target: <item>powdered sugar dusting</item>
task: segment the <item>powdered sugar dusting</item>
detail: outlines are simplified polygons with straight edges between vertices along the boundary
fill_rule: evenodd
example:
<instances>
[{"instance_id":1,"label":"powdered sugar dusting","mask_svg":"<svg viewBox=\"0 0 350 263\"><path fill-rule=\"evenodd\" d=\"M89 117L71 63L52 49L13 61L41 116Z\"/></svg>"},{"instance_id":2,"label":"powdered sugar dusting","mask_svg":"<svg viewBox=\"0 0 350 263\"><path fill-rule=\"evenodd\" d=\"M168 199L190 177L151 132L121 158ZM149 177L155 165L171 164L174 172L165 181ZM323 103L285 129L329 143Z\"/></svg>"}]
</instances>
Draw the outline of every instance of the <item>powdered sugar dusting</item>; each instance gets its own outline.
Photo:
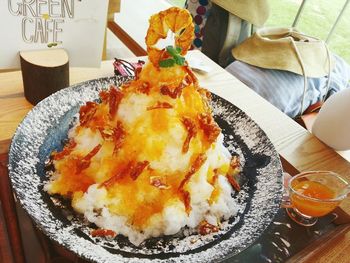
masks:
<instances>
[{"instance_id":1,"label":"powdered sugar dusting","mask_svg":"<svg viewBox=\"0 0 350 263\"><path fill-rule=\"evenodd\" d=\"M88 101L97 100L99 90L108 88L111 83L118 85L127 80L123 78L105 78L82 83L58 92L38 104L27 116L18 128L14 137L10 150L9 171L12 183L18 198L40 229L51 238L86 259L97 262L159 262L167 261L172 262L207 262L223 259L240 252L252 243L264 230L272 220L279 206L282 193L282 170L278 155L273 146L264 133L247 115L230 103L214 95L213 100L214 115L225 136L225 143L231 153L240 155L243 165L243 171L240 181L243 186L241 191L234 196L239 206L238 215L223 223L221 231L207 236L200 236L188 229L174 237L158 238L145 243L138 247L132 245L126 240L119 238L111 240L90 237L90 230L94 227L75 214L70 207L58 198L51 198L42 189L46 177L44 163L51 151L60 147L67 134L68 129L80 105Z\"/></svg>"}]
</instances>

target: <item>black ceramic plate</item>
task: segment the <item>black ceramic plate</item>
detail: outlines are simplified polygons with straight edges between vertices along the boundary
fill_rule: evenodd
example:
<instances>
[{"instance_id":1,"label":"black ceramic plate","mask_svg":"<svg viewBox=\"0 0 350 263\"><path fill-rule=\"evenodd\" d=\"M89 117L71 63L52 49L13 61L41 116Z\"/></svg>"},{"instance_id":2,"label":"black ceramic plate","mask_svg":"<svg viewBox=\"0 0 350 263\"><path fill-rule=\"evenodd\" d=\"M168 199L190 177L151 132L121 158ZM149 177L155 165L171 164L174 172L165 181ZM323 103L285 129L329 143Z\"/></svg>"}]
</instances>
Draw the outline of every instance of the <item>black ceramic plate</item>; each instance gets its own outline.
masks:
<instances>
[{"instance_id":1,"label":"black ceramic plate","mask_svg":"<svg viewBox=\"0 0 350 263\"><path fill-rule=\"evenodd\" d=\"M98 100L98 94L101 89L106 89L112 84L119 85L128 79L115 77L88 81L62 90L52 95L33 108L19 126L13 138L9 155L9 173L13 187L20 202L39 228L50 238L84 258L96 262L147 262L151 260L159 261L184 262L204 262L219 261L230 257L244 250L260 236L273 219L280 204L282 193L282 171L279 157L274 147L263 131L242 111L227 101L213 94L212 104L215 118L222 129L225 137L225 143L232 154L240 154L244 170L240 176L240 182L243 186L241 191L235 197L239 207L239 214L223 224L223 228L220 232L206 236L193 235L186 229L187 236L181 235L152 239L148 240L139 247L135 247L124 237L118 236L112 240L91 237L89 233L94 226L90 225L74 212L66 202L56 197L50 197L43 189L43 185L47 177L45 170L45 162L53 150L61 149L74 116L85 102Z\"/></svg>"}]
</instances>

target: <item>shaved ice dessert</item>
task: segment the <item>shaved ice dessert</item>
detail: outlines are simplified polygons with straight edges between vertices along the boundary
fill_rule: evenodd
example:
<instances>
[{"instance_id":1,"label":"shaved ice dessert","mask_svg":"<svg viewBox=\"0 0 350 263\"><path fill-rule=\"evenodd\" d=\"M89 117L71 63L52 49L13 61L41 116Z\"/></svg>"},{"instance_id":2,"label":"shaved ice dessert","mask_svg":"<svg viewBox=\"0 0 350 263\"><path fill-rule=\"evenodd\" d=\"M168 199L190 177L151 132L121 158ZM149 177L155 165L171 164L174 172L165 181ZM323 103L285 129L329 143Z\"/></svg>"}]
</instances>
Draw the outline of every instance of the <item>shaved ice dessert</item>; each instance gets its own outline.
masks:
<instances>
[{"instance_id":1,"label":"shaved ice dessert","mask_svg":"<svg viewBox=\"0 0 350 263\"><path fill-rule=\"evenodd\" d=\"M44 188L50 194L57 194L71 200L71 207L99 228L92 232L93 236L113 236L120 234L129 238L130 242L137 246L147 238L175 234L187 227L194 229L203 235L218 231L223 220L227 220L237 213L237 206L231 194L240 188L234 179L239 170L239 159L232 156L223 144L223 136L219 127L213 119L210 103L210 93L199 85L198 80L182 57L189 47L193 35L183 37L184 32L192 25L192 20L188 23L190 16L186 10L172 8L151 17L151 24L163 22L163 27L150 27L146 40L149 50L150 61L136 74L135 79L118 87L113 87L100 93L100 102L88 102L79 109L79 121L70 129L67 142L62 150L51 154L54 170ZM179 35L174 37L176 46L157 51L153 46L156 41L152 37L156 30L166 31L170 29Z\"/></svg>"}]
</instances>

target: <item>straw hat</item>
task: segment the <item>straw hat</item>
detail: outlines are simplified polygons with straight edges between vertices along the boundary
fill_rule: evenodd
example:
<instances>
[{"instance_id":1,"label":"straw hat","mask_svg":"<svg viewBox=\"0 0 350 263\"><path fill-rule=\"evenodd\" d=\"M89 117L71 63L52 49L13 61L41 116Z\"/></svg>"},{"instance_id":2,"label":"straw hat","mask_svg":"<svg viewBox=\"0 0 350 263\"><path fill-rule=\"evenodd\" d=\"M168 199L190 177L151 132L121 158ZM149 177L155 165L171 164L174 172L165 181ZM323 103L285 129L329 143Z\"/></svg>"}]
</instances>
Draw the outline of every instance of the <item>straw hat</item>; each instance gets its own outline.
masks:
<instances>
[{"instance_id":1,"label":"straw hat","mask_svg":"<svg viewBox=\"0 0 350 263\"><path fill-rule=\"evenodd\" d=\"M257 30L255 34L233 49L232 54L234 58L243 62L256 66L269 69L287 70L301 75L305 74L308 77L321 77L329 74L334 65L332 58L330 55L325 42L316 38L305 35L292 28L262 28ZM302 67L304 68L304 73Z\"/></svg>"},{"instance_id":2,"label":"straw hat","mask_svg":"<svg viewBox=\"0 0 350 263\"><path fill-rule=\"evenodd\" d=\"M269 8L267 0L212 0L212 2L223 8L229 12L244 20L245 20L257 26L262 26L266 21L269 16Z\"/></svg>"}]
</instances>

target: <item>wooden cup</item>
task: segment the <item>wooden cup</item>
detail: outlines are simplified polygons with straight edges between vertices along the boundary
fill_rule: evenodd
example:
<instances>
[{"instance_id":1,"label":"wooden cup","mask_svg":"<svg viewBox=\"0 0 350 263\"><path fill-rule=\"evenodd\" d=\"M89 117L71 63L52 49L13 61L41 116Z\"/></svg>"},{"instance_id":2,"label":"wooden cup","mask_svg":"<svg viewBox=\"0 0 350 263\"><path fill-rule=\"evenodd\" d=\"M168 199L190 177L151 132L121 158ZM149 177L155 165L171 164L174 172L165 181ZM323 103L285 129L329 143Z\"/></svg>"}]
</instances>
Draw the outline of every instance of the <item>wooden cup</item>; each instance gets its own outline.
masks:
<instances>
[{"instance_id":1,"label":"wooden cup","mask_svg":"<svg viewBox=\"0 0 350 263\"><path fill-rule=\"evenodd\" d=\"M24 90L24 94L27 100L35 106L40 101L57 91L61 89L69 86L69 62L68 55L64 49L50 49L49 50L31 51L20 51L20 57L22 74Z\"/></svg>"}]
</instances>

